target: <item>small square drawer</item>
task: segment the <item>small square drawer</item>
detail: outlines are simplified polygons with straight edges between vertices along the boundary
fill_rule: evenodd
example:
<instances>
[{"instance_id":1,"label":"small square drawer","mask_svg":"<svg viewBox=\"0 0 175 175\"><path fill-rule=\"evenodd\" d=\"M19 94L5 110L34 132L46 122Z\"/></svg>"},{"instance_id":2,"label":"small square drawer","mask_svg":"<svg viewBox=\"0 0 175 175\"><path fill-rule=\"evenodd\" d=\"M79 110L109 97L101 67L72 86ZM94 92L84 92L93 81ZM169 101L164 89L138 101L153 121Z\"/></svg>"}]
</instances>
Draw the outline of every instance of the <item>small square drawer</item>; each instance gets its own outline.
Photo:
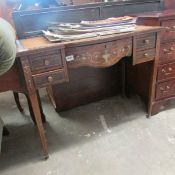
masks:
<instances>
[{"instance_id":1,"label":"small square drawer","mask_svg":"<svg viewBox=\"0 0 175 175\"><path fill-rule=\"evenodd\" d=\"M68 81L68 79L66 74L63 70L59 71L61 70L57 71L50 71L46 73L33 75L33 79L34 83L37 88L40 88L52 85L58 83L60 83Z\"/></svg>"},{"instance_id":2,"label":"small square drawer","mask_svg":"<svg viewBox=\"0 0 175 175\"><path fill-rule=\"evenodd\" d=\"M162 21L161 25L165 28L164 32L162 32L162 36L161 39L162 37L162 42L170 41L174 39L175 39L175 20L165 20L167 21Z\"/></svg>"},{"instance_id":3,"label":"small square drawer","mask_svg":"<svg viewBox=\"0 0 175 175\"><path fill-rule=\"evenodd\" d=\"M156 91L156 100L159 100L165 98L170 97L175 95L175 80L170 80L172 81L168 81L161 83L157 84Z\"/></svg>"},{"instance_id":4,"label":"small square drawer","mask_svg":"<svg viewBox=\"0 0 175 175\"><path fill-rule=\"evenodd\" d=\"M175 42L171 42L166 44L161 44L160 51L160 62L164 62L172 60L175 60Z\"/></svg>"},{"instance_id":5,"label":"small square drawer","mask_svg":"<svg viewBox=\"0 0 175 175\"><path fill-rule=\"evenodd\" d=\"M31 69L31 71L36 71L38 70L43 71L41 70L46 71L48 69L55 68L53 67L61 68L63 67L61 51L59 50L54 50L54 51L39 53L34 55L30 55L29 57L29 61Z\"/></svg>"},{"instance_id":6,"label":"small square drawer","mask_svg":"<svg viewBox=\"0 0 175 175\"><path fill-rule=\"evenodd\" d=\"M133 65L142 63L153 60L155 59L156 49L150 49L148 50L140 51L136 52L135 56L133 56L133 64L135 64Z\"/></svg>"},{"instance_id":7,"label":"small square drawer","mask_svg":"<svg viewBox=\"0 0 175 175\"><path fill-rule=\"evenodd\" d=\"M136 45L136 50L138 51L145 50L149 49L156 48L156 34L154 33L153 33L143 36L138 37L138 35L135 39Z\"/></svg>"}]
</instances>

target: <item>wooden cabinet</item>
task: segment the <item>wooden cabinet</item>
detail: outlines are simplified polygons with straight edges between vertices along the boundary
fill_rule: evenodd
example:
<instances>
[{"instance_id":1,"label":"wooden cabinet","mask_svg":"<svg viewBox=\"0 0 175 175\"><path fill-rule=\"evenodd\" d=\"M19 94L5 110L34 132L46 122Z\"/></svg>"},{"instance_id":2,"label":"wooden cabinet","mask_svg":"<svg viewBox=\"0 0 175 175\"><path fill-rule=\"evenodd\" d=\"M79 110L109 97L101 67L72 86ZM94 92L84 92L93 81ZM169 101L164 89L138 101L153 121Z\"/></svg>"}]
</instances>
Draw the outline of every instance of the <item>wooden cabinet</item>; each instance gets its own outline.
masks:
<instances>
[{"instance_id":1,"label":"wooden cabinet","mask_svg":"<svg viewBox=\"0 0 175 175\"><path fill-rule=\"evenodd\" d=\"M158 62L157 81L155 91L154 102L152 110L152 114L155 114L159 112L161 108L161 106L166 104L171 99L175 99L175 14L174 10L166 10L158 13L156 12L151 13L147 13L139 15L138 23L142 25L144 24L149 25L155 24L163 27L164 29L161 35L161 39L160 54Z\"/></svg>"}]
</instances>

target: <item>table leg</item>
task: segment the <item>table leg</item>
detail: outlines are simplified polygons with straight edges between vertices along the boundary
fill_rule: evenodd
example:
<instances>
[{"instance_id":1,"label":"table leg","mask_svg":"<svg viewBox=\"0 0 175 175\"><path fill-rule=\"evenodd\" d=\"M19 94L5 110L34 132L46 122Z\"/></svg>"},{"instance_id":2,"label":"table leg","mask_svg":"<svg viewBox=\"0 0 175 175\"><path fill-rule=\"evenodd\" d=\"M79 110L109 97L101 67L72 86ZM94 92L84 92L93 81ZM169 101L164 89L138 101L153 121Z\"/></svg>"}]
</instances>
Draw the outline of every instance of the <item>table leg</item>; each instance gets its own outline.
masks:
<instances>
[{"instance_id":1,"label":"table leg","mask_svg":"<svg viewBox=\"0 0 175 175\"><path fill-rule=\"evenodd\" d=\"M37 92L35 93L34 93L30 95L29 96L33 110L36 123L39 133L41 141L41 142L43 149L44 157L46 160L49 156L48 155L48 147L47 140L45 135L45 131L43 125L42 119L40 111L39 104L37 96Z\"/></svg>"}]
</instances>

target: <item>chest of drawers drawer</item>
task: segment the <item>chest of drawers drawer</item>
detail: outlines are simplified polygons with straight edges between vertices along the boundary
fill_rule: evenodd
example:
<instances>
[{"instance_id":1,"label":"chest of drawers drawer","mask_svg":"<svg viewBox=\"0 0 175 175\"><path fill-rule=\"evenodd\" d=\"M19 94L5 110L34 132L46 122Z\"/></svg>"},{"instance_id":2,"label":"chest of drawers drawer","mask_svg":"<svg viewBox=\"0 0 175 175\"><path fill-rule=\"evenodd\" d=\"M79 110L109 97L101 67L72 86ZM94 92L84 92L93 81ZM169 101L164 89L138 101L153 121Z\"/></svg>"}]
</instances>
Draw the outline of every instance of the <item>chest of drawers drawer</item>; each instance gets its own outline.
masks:
<instances>
[{"instance_id":1,"label":"chest of drawers drawer","mask_svg":"<svg viewBox=\"0 0 175 175\"><path fill-rule=\"evenodd\" d=\"M172 81L167 81L162 83L158 83L156 87L156 100L159 100L165 98L170 97L175 95L175 80L170 80Z\"/></svg>"},{"instance_id":2,"label":"chest of drawers drawer","mask_svg":"<svg viewBox=\"0 0 175 175\"><path fill-rule=\"evenodd\" d=\"M158 67L158 81L164 80L170 78L175 77L175 62L173 63L172 63L161 65Z\"/></svg>"},{"instance_id":3,"label":"chest of drawers drawer","mask_svg":"<svg viewBox=\"0 0 175 175\"><path fill-rule=\"evenodd\" d=\"M147 49L151 49L156 47L156 34L154 33L150 33L152 34L148 34L143 36L139 36L135 38L135 43L136 41L135 46L136 44L135 48L136 46L136 51L147 50Z\"/></svg>"},{"instance_id":4,"label":"chest of drawers drawer","mask_svg":"<svg viewBox=\"0 0 175 175\"><path fill-rule=\"evenodd\" d=\"M160 52L160 62L164 62L172 60L175 60L175 42L168 42L170 43L162 44L161 43Z\"/></svg>"},{"instance_id":5,"label":"chest of drawers drawer","mask_svg":"<svg viewBox=\"0 0 175 175\"><path fill-rule=\"evenodd\" d=\"M162 21L161 24L164 28L165 29L163 33L162 31L162 38L161 36L162 42L170 41L175 39L175 20L164 20L166 21Z\"/></svg>"},{"instance_id":6,"label":"chest of drawers drawer","mask_svg":"<svg viewBox=\"0 0 175 175\"><path fill-rule=\"evenodd\" d=\"M64 70L58 70L56 71L51 71L41 74L39 74L33 75L33 78L34 84L36 88L40 88L52 85L59 83L62 83L68 81L68 79Z\"/></svg>"},{"instance_id":7,"label":"chest of drawers drawer","mask_svg":"<svg viewBox=\"0 0 175 175\"><path fill-rule=\"evenodd\" d=\"M35 54L36 55L31 55L28 57L30 66L32 72L35 71L41 71L45 72L46 70L50 70L56 68L62 68L63 66L63 64L62 59L65 59L61 57L63 56L62 55L60 50L52 50L54 51L50 51L45 53L46 52Z\"/></svg>"}]
</instances>

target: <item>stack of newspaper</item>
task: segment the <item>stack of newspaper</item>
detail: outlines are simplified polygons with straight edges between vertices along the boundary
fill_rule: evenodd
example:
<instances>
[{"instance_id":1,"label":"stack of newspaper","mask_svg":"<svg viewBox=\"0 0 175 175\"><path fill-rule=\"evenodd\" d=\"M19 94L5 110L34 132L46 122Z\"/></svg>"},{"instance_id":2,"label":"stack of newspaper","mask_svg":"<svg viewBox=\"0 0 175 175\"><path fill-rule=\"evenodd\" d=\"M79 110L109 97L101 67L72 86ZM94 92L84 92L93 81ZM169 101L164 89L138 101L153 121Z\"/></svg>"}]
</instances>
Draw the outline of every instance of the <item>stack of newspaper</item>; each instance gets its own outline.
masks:
<instances>
[{"instance_id":1,"label":"stack of newspaper","mask_svg":"<svg viewBox=\"0 0 175 175\"><path fill-rule=\"evenodd\" d=\"M125 17L113 18L109 18L104 20L94 21L82 21L79 23L53 23L49 26L47 31L43 31L44 36L50 41L54 42L61 41L65 41L81 39L107 35L120 33L127 32L131 32L135 30L136 22L136 18L135 18L128 16L123 16Z\"/></svg>"}]
</instances>

